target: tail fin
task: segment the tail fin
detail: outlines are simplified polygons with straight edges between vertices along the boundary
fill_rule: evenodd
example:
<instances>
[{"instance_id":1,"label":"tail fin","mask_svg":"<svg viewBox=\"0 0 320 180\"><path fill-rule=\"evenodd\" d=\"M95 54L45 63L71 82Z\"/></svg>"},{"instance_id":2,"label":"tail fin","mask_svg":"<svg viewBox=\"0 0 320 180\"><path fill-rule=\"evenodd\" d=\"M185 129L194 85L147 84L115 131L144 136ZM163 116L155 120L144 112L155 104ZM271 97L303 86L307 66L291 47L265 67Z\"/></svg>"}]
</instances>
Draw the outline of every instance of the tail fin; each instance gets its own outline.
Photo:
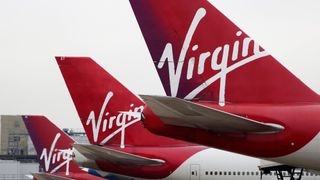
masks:
<instances>
[{"instance_id":1,"label":"tail fin","mask_svg":"<svg viewBox=\"0 0 320 180\"><path fill-rule=\"evenodd\" d=\"M66 134L52 123L44 116L23 116L23 119L32 141L35 147L40 164L44 171L50 173L61 172L65 172L68 176L70 171L70 173L83 172L76 163L72 160L73 152L71 144L76 142Z\"/></svg>"},{"instance_id":2,"label":"tail fin","mask_svg":"<svg viewBox=\"0 0 320 180\"><path fill-rule=\"evenodd\" d=\"M263 103L320 102L320 97L305 85L249 37L218 10L214 7L206 0L176 0L172 1L154 0L129 0L133 9L164 87L167 95L191 100L195 99L220 102L221 106L228 102L236 103L240 102Z\"/></svg>"},{"instance_id":3,"label":"tail fin","mask_svg":"<svg viewBox=\"0 0 320 180\"><path fill-rule=\"evenodd\" d=\"M109 145L119 145L123 148L126 145L134 146L155 145L168 145L177 144L178 141L154 135L145 129L140 122L140 117L144 107L144 103L101 67L90 58L84 57L57 57L56 59L65 81L77 110L79 116L89 139L90 143L94 144L103 145L107 143Z\"/></svg>"}]
</instances>

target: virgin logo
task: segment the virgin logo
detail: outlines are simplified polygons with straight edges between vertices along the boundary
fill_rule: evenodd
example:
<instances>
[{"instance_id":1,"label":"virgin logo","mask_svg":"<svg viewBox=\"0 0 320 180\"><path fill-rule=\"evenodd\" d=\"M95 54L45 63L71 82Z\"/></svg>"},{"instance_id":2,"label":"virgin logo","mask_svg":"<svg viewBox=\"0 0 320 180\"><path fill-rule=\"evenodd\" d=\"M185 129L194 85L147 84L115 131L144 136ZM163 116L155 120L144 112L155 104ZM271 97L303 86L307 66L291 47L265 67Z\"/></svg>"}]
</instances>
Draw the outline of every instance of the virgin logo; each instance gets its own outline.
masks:
<instances>
[{"instance_id":1,"label":"virgin logo","mask_svg":"<svg viewBox=\"0 0 320 180\"><path fill-rule=\"evenodd\" d=\"M191 46L191 41L198 26L202 19L205 18L206 12L204 8L197 9L197 11L186 35L178 60L174 61L172 43L167 43L164 49L163 53L157 66L161 70L166 62L168 65L170 86L171 90L171 96L176 97L178 92L181 78L186 78L187 80L191 80L197 76L201 75L206 71L218 71L215 75L206 80L183 98L188 99L192 99L196 96L203 90L215 82L220 79L219 103L223 107L225 103L225 96L226 78L227 74L240 67L248 63L266 56L268 56L267 51L260 51L260 47L250 38L246 37L242 37L243 33L239 31L235 33L235 40L233 44L223 44L219 47L213 48L213 51L201 52L198 57L191 57L186 61L186 53L191 50L195 52L199 49L199 45L195 44ZM254 45L253 52L249 54L249 46L253 43ZM182 70L187 65L187 74L182 76ZM205 67L206 61L211 61L211 67L207 68ZM237 62L228 67L228 61ZM198 69L195 69L195 62L199 63L197 65ZM174 62L179 62L175 68ZM239 48L242 43L242 49Z\"/></svg>"},{"instance_id":2,"label":"virgin logo","mask_svg":"<svg viewBox=\"0 0 320 180\"><path fill-rule=\"evenodd\" d=\"M61 168L65 166L66 168L66 175L69 175L69 169L70 161L72 161L73 157L73 151L71 148L67 149L56 149L56 144L59 139L61 135L60 133L57 133L51 145L49 152L47 148L43 148L40 158L40 160L44 160L45 168L46 173L47 171L48 173L49 169L52 169L50 173L53 173L57 171ZM53 166L54 166L54 168L49 168Z\"/></svg>"},{"instance_id":3,"label":"virgin logo","mask_svg":"<svg viewBox=\"0 0 320 180\"><path fill-rule=\"evenodd\" d=\"M137 122L141 120L140 115L142 113L144 106L134 107L134 104L131 104L128 111L124 110L125 111L118 111L116 115L111 116L109 112L107 111L106 111L108 104L115 93L111 92L111 91L107 93L99 114L98 118L96 118L95 113L94 111L91 111L87 119L86 124L87 126L91 125L92 129L93 137L94 142L97 142L100 134L104 134L106 133L108 134L99 144L103 145L116 135L120 133L121 133L121 142L120 147L124 149L125 139L125 132L126 128ZM110 108L110 110L115 110L112 108Z\"/></svg>"}]
</instances>

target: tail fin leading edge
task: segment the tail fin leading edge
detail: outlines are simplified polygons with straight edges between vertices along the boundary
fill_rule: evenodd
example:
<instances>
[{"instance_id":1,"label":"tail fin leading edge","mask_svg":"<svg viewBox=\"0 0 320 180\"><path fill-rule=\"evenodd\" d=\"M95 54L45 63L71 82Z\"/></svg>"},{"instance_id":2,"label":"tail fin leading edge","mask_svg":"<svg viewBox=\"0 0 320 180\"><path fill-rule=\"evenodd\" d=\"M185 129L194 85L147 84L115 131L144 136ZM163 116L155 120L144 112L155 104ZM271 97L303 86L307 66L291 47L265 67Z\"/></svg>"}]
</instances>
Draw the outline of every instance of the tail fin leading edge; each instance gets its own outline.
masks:
<instances>
[{"instance_id":1,"label":"tail fin leading edge","mask_svg":"<svg viewBox=\"0 0 320 180\"><path fill-rule=\"evenodd\" d=\"M172 1L154 0L130 0L130 2L146 42L167 95L191 100L195 99L218 102L222 105L229 102L234 103L244 102L251 103L282 103L305 102L320 102L320 97L304 84L257 44L253 40L206 0L176 0Z\"/></svg>"}]
</instances>

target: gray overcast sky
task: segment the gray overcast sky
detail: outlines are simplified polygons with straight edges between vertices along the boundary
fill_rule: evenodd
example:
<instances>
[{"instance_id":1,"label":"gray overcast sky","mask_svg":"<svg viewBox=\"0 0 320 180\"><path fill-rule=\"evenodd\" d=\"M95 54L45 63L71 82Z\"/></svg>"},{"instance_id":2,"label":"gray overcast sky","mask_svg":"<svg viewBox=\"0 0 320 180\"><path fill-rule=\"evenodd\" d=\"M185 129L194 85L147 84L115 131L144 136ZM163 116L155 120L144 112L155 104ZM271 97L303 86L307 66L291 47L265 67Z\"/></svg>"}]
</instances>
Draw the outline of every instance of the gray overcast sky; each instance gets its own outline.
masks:
<instances>
[{"instance_id":1,"label":"gray overcast sky","mask_svg":"<svg viewBox=\"0 0 320 180\"><path fill-rule=\"evenodd\" d=\"M148 51L128 1L124 0L57 0L53 1L35 0L0 0L0 114L45 114L55 123L61 127L81 127L78 117L61 75L54 59L55 55L90 56L136 94L164 94L161 84L154 68ZM319 44L320 40L320 1L314 0L270 0L266 1L250 0L211 0L211 2L265 48L292 72L318 93L320 93L319 72L320 63L318 55L320 48Z\"/></svg>"}]
</instances>

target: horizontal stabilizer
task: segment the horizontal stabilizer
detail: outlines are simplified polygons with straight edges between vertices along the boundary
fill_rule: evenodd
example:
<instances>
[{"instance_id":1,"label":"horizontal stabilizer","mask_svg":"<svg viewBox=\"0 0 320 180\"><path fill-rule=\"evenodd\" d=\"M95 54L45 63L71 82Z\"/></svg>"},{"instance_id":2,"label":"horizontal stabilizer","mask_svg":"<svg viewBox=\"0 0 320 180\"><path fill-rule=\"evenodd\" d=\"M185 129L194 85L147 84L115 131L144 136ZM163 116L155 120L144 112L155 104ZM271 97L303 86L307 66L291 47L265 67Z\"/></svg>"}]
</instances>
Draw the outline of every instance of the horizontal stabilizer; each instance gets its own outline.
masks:
<instances>
[{"instance_id":1,"label":"horizontal stabilizer","mask_svg":"<svg viewBox=\"0 0 320 180\"><path fill-rule=\"evenodd\" d=\"M152 159L120 151L95 145L83 144L73 144L73 147L76 149L83 155L87 158L93 160L104 160L115 164L129 166L157 166L161 165L165 163L165 161L157 159Z\"/></svg>"},{"instance_id":2,"label":"horizontal stabilizer","mask_svg":"<svg viewBox=\"0 0 320 180\"><path fill-rule=\"evenodd\" d=\"M38 180L74 180L72 179L63 177L54 175L53 174L43 173L33 173L32 175Z\"/></svg>"},{"instance_id":3,"label":"horizontal stabilizer","mask_svg":"<svg viewBox=\"0 0 320 180\"><path fill-rule=\"evenodd\" d=\"M275 133L280 131L284 129L281 125L271 124L262 123L243 117L200 105L196 104L192 102L177 98L170 97L156 96L150 96L142 95L141 97L152 111L162 120L164 124L169 125L180 126L194 128L198 128L209 131L219 133Z\"/></svg>"}]
</instances>

